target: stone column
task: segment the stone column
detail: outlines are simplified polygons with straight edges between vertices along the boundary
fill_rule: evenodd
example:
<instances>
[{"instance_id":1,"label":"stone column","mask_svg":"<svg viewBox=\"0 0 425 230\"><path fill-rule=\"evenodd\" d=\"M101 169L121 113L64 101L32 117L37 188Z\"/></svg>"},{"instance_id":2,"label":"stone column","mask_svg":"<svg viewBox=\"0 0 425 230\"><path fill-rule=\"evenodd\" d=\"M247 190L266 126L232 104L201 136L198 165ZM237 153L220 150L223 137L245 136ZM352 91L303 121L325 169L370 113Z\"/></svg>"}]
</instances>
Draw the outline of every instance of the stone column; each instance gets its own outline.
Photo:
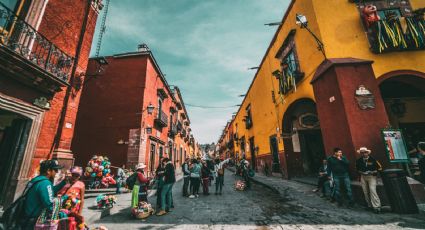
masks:
<instances>
[{"instance_id":1,"label":"stone column","mask_svg":"<svg viewBox=\"0 0 425 230\"><path fill-rule=\"evenodd\" d=\"M355 161L359 156L355 150L363 146L372 150L372 155L387 167L389 165L381 135L381 129L388 127L389 123L388 118L378 85L371 65L372 61L349 58L342 58L340 59L329 59L324 61L319 67L311 83L313 87L317 105L317 109L324 142L325 150L328 155L332 154L334 147L340 147L350 162L350 169L355 173ZM374 98L374 102L368 108L364 108L358 103L356 93L360 86L364 86L371 93Z\"/></svg>"}]
</instances>

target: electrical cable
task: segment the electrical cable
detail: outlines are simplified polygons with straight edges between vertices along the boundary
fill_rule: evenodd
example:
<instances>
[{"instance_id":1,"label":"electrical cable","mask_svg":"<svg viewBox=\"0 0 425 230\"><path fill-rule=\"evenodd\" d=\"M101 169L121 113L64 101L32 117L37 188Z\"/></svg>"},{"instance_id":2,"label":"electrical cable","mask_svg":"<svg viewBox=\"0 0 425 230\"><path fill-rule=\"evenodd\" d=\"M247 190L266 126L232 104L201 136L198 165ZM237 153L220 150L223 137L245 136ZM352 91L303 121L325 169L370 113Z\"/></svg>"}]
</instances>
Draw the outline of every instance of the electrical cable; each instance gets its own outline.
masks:
<instances>
[{"instance_id":1,"label":"electrical cable","mask_svg":"<svg viewBox=\"0 0 425 230\"><path fill-rule=\"evenodd\" d=\"M208 106L196 105L185 103L186 106L189 107L201 108L206 109L215 109L230 108L238 107L238 105L228 106Z\"/></svg>"}]
</instances>

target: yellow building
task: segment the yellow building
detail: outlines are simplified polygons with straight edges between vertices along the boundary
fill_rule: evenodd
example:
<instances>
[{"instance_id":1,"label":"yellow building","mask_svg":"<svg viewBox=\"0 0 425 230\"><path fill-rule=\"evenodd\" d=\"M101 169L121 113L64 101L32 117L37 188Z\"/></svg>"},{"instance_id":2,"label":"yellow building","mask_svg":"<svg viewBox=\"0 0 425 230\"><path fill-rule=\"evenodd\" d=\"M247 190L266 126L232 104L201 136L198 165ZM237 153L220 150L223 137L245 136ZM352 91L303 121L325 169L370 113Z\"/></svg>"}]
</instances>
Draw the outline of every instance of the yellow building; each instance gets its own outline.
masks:
<instances>
[{"instance_id":1,"label":"yellow building","mask_svg":"<svg viewBox=\"0 0 425 230\"><path fill-rule=\"evenodd\" d=\"M389 162L381 135L381 129L389 127L402 129L408 145L425 138L425 22L420 9L425 7L425 1L421 0L368 1L326 0L293 0L286 12L265 54L234 120L233 131L235 135L235 152L246 156L256 170L261 171L267 169L283 173L287 177L310 175L316 173L322 159L331 154L334 147L340 147L352 163L357 157L355 150L362 146L368 147L378 159L388 166ZM323 43L323 54L317 47ZM297 26L296 14L299 14L299 22ZM376 14L371 6L376 6Z\"/></svg>"}]
</instances>

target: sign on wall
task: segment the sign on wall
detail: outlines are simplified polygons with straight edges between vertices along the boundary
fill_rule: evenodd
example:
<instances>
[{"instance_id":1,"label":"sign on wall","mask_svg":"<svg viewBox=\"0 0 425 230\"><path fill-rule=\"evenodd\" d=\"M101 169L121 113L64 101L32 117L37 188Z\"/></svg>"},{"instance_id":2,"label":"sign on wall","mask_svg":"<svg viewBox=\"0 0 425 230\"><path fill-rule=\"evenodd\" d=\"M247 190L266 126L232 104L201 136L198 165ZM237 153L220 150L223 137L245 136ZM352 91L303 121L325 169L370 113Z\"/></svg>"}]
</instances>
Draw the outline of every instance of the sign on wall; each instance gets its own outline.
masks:
<instances>
[{"instance_id":1,"label":"sign on wall","mask_svg":"<svg viewBox=\"0 0 425 230\"><path fill-rule=\"evenodd\" d=\"M361 85L356 89L355 94L355 98L360 109L364 110L369 109L373 109L376 107L375 98L371 91L367 89L364 85Z\"/></svg>"},{"instance_id":2,"label":"sign on wall","mask_svg":"<svg viewBox=\"0 0 425 230\"><path fill-rule=\"evenodd\" d=\"M409 158L408 158L406 145L403 137L402 132L400 129L383 129L381 130L384 141L385 147L386 145L386 152L390 162L392 163L409 162Z\"/></svg>"}]
</instances>

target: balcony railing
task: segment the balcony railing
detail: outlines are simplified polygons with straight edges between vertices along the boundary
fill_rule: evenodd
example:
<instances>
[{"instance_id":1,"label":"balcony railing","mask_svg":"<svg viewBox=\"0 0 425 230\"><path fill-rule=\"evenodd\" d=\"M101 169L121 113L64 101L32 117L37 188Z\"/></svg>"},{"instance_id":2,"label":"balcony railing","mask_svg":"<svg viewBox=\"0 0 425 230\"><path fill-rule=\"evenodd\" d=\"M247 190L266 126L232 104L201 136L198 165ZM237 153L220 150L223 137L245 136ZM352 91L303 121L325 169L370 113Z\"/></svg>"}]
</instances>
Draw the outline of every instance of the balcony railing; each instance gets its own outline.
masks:
<instances>
[{"instance_id":1,"label":"balcony railing","mask_svg":"<svg viewBox=\"0 0 425 230\"><path fill-rule=\"evenodd\" d=\"M0 46L6 47L20 56L30 61L63 82L69 82L72 67L74 58L66 54L60 49L57 47L23 19L16 15L15 13L0 2Z\"/></svg>"},{"instance_id":2,"label":"balcony railing","mask_svg":"<svg viewBox=\"0 0 425 230\"><path fill-rule=\"evenodd\" d=\"M425 49L425 19L418 17L404 17L403 24L405 24L405 30L400 18L382 19L373 24L368 30L368 37L370 44L372 52L377 53L383 53L395 51L421 50Z\"/></svg>"},{"instance_id":3,"label":"balcony railing","mask_svg":"<svg viewBox=\"0 0 425 230\"><path fill-rule=\"evenodd\" d=\"M175 136L177 133L177 125L172 123L170 124L169 135L171 137L175 137Z\"/></svg>"},{"instance_id":4,"label":"balcony railing","mask_svg":"<svg viewBox=\"0 0 425 230\"><path fill-rule=\"evenodd\" d=\"M158 126L163 127L167 127L168 123L168 117L165 112L164 112L161 110L159 110L158 115L155 119L154 121Z\"/></svg>"}]
</instances>

